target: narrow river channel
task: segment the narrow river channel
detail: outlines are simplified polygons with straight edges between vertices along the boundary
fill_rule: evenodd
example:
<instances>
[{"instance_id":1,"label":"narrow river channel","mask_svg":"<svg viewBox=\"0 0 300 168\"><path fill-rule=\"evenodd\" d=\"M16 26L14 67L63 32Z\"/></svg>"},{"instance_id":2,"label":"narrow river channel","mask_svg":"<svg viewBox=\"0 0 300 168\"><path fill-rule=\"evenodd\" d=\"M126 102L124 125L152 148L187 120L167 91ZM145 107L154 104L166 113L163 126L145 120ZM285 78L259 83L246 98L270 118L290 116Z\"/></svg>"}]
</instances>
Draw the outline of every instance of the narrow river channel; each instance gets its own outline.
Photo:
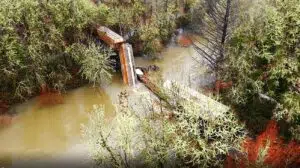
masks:
<instances>
[{"instance_id":1,"label":"narrow river channel","mask_svg":"<svg viewBox=\"0 0 300 168\"><path fill-rule=\"evenodd\" d=\"M114 104L117 103L117 99L119 92L125 89L132 90L139 90L128 88L122 84L122 80L120 75L115 75L111 84L106 86L97 88L87 85L74 90L69 91L63 95L63 100L61 104L53 105L40 105L38 97L30 100L22 104L14 106L11 110L14 110L18 114L11 125L1 130L0 131L0 157L1 159L0 166L5 167L23 167L27 165L30 167L45 167L45 163L50 166L55 163L59 162L63 163L67 161L72 162L80 167L85 167L90 164L90 161L86 147L83 144L81 137L81 125L88 122L88 114L94 104L101 104L105 105L105 113L107 117L114 117ZM202 80L205 76L199 76L199 72L203 68L197 67L192 57L196 54L192 47L180 47L171 45L162 52L161 59L155 61L151 61L141 57L137 57L135 61L137 66L145 66L153 64L158 65L164 79L175 80L192 87L196 88L207 83ZM133 94L138 91L134 91L130 94ZM141 87L141 84L136 87Z\"/></svg>"}]
</instances>

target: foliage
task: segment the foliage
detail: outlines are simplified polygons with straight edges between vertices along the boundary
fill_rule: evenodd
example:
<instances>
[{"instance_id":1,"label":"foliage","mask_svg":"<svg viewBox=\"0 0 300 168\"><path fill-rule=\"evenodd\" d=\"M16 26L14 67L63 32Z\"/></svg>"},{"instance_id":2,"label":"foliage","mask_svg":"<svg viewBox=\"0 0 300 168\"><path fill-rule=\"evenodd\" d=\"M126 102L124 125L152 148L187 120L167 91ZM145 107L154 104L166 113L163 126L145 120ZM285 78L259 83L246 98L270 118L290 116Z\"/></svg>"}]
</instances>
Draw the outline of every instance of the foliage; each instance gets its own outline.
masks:
<instances>
[{"instance_id":1,"label":"foliage","mask_svg":"<svg viewBox=\"0 0 300 168\"><path fill-rule=\"evenodd\" d=\"M116 115L115 120L110 122L114 124L106 124L110 121L106 121L104 117L104 108L99 107L95 106L94 109L93 114L90 118L90 122L87 128L85 128L84 134L88 141L91 146L92 154L97 165L101 167L106 165L107 167L111 166L116 167L128 167L129 162L133 157L135 151L138 151L142 144L137 140L136 129L138 124L134 118L124 114L120 113L116 113L117 117Z\"/></svg>"},{"instance_id":2,"label":"foliage","mask_svg":"<svg viewBox=\"0 0 300 168\"><path fill-rule=\"evenodd\" d=\"M176 117L176 122L170 128L170 133L179 135L174 137L173 138L173 144L176 152L180 158L184 158L185 162L191 165L201 167L220 167L223 163L225 155L231 150L240 150L238 144L242 141L245 135L245 131L242 125L237 120L235 115L225 106L208 97L203 97L200 95L196 98L188 93L194 91L188 91L189 89L173 83L170 95L170 100L175 100L176 108L173 112Z\"/></svg>"},{"instance_id":3,"label":"foliage","mask_svg":"<svg viewBox=\"0 0 300 168\"><path fill-rule=\"evenodd\" d=\"M110 81L111 77L111 72L113 71L112 66L113 61L109 58L112 54L112 50L108 49L103 46L96 45L95 43L89 41L88 45L78 44L74 44L68 48L70 54L74 59L81 67L80 71L83 77L92 82L95 84L101 82L106 82Z\"/></svg>"},{"instance_id":4,"label":"foliage","mask_svg":"<svg viewBox=\"0 0 300 168\"><path fill-rule=\"evenodd\" d=\"M154 2L150 2L138 0L134 0L129 2L119 2L112 0L101 4L104 5L109 9L108 15L106 20L106 24L112 27L120 34L126 38L131 44L132 42L134 48L138 48L138 45L142 45L142 48L140 52L150 56L154 56L158 52L162 51L162 43L163 43L169 40L175 29L176 19L176 15L178 6L177 1L173 0L159 0Z\"/></svg>"},{"instance_id":5,"label":"foliage","mask_svg":"<svg viewBox=\"0 0 300 168\"><path fill-rule=\"evenodd\" d=\"M99 108L95 107L90 119L91 121L88 125L84 127L84 134L92 152L92 155L99 167L103 166L126 167L135 167L143 165L145 167L162 167L160 166L181 167L188 166L209 167L213 166L222 167L227 152L232 149L239 150L239 145L244 136L243 126L240 125L233 114L229 112L220 112L213 116L215 108L207 109L206 105L200 102L184 100L178 97L170 100L179 100L180 104L176 103L177 107L172 110L165 108L159 103L149 97L145 97L139 104L139 108L131 109L122 110L117 108L116 116L113 120L109 121L104 117L104 108ZM171 114L176 117L164 117ZM206 111L211 109L211 112Z\"/></svg>"},{"instance_id":6,"label":"foliage","mask_svg":"<svg viewBox=\"0 0 300 168\"><path fill-rule=\"evenodd\" d=\"M245 167L272 167L276 168L285 167L296 167L300 165L300 145L293 141L292 141L287 144L279 137L279 129L276 121L269 121L268 125L265 131L260 134L256 139L251 139L249 138L244 142L243 147L246 153L246 157L237 158L233 158L229 156L227 159L227 165L224 167L232 168L236 167L240 168Z\"/></svg>"},{"instance_id":7,"label":"foliage","mask_svg":"<svg viewBox=\"0 0 300 168\"><path fill-rule=\"evenodd\" d=\"M1 0L0 5L0 85L1 100L10 98L19 99L24 99L35 94L39 91L40 85L45 84L54 89L60 91L64 88L66 83L71 77L69 70L73 66L77 66L72 57L66 53L67 46L75 44L81 44L89 33L89 27L95 24L104 21L104 16L107 9L96 6L88 0L56 0L52 1L44 0ZM6 95L9 90L8 96L1 96Z\"/></svg>"},{"instance_id":8,"label":"foliage","mask_svg":"<svg viewBox=\"0 0 300 168\"><path fill-rule=\"evenodd\" d=\"M299 90L300 46L300 4L298 0L284 1L276 0L274 1L267 1L258 3L255 7L256 12L245 14L242 25L237 29L232 38L229 45L228 58L224 66L224 70L221 75L224 81L233 81L233 87L230 91L223 94L226 100L242 111L242 115L250 115L249 119L254 118L258 118L273 111L275 112L274 117L280 120L281 118L292 125L291 130L293 134L293 138L299 139L299 133L300 99ZM262 106L259 112L258 106Z\"/></svg>"}]
</instances>

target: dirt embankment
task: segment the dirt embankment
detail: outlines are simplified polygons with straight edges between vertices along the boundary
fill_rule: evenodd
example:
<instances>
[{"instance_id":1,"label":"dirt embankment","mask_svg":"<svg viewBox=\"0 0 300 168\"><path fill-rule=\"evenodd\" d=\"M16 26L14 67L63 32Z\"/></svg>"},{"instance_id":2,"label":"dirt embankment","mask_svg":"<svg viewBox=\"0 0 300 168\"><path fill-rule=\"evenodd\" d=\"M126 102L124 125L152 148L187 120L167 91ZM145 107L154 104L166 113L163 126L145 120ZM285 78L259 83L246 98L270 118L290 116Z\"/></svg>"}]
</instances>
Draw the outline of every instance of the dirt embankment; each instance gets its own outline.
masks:
<instances>
[{"instance_id":1,"label":"dirt embankment","mask_svg":"<svg viewBox=\"0 0 300 168\"><path fill-rule=\"evenodd\" d=\"M8 103L2 100L0 100L0 128L4 126L7 126L11 124L13 120L14 116L10 114L8 114L9 107Z\"/></svg>"}]
</instances>

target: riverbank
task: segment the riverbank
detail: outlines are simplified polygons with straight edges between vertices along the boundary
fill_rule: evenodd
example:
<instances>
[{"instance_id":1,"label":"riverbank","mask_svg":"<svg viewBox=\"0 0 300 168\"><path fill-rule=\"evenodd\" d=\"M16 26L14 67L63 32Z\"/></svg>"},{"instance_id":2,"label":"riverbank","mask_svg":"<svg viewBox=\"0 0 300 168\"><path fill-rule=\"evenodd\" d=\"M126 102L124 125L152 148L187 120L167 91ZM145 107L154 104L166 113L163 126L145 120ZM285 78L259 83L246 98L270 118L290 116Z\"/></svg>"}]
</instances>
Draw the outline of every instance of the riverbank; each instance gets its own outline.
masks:
<instances>
[{"instance_id":1,"label":"riverbank","mask_svg":"<svg viewBox=\"0 0 300 168\"><path fill-rule=\"evenodd\" d=\"M0 150L0 155L5 153L9 155L17 155L20 153L25 153L37 155L41 152L54 156L65 154L69 149L81 144L81 132L80 127L88 121L87 117L94 104L101 104L105 106L105 112L112 117L114 116L114 104L118 104L118 96L120 92L126 90L129 92L131 105L138 104L141 95L151 93L142 84L138 84L137 88L129 88L123 85L121 74L115 74L111 83L95 88L89 85L83 86L68 90L60 94L58 104L54 103L47 104L41 102L45 101L49 103L47 95L41 101L39 96L35 97L23 103L11 106L10 113L18 114L11 124L0 130ZM176 80L182 83L189 83L187 79L199 79L191 83L196 88L200 81L204 85L204 79L196 75L195 63L192 57L196 54L192 47L182 47L174 43L168 46L161 54L160 59L152 60L141 57L136 57L136 66L141 66L145 67L152 64L159 66L159 72L155 75L161 76L165 79ZM13 158L11 162L16 162ZM53 96L57 96L55 93Z\"/></svg>"}]
</instances>

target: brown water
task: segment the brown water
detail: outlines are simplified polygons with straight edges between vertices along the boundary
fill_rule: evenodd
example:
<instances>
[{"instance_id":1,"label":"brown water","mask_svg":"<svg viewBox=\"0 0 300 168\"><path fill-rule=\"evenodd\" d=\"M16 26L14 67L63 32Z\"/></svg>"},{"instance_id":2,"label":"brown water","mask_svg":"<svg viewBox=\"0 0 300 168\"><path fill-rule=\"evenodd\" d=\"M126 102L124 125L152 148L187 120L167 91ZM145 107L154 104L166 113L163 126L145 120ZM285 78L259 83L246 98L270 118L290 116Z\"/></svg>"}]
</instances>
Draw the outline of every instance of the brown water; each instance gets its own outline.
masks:
<instances>
[{"instance_id":1,"label":"brown water","mask_svg":"<svg viewBox=\"0 0 300 168\"><path fill-rule=\"evenodd\" d=\"M201 59L195 50L191 47L179 47L175 45L171 45L161 53L161 58L154 60L147 60L143 57L139 57L135 58L135 62L137 66L145 67L149 65L155 65L159 66L160 70L163 80L173 80L178 82L184 85L191 87L195 89L199 89L209 84L209 82L213 77L206 73L206 66L199 62L195 61L194 57L195 58Z\"/></svg>"},{"instance_id":2,"label":"brown water","mask_svg":"<svg viewBox=\"0 0 300 168\"><path fill-rule=\"evenodd\" d=\"M86 86L70 91L63 95L63 100L62 104L52 105L41 105L39 96L25 103L16 106L12 109L19 115L14 119L12 125L0 131L0 153L2 164L0 161L0 166L10 166L15 167L33 164L38 166L38 159L42 159L43 162L56 159L63 158L65 162L66 159L74 160L78 156L82 156L87 158L87 152L81 141L81 124L84 124L88 122L88 114L94 104L105 104L105 114L108 118L114 115L114 103L118 94L124 87L121 82L121 78L116 76L111 85L100 88L95 88L91 86ZM80 161L85 158L80 157Z\"/></svg>"},{"instance_id":3,"label":"brown water","mask_svg":"<svg viewBox=\"0 0 300 168\"><path fill-rule=\"evenodd\" d=\"M117 103L117 97L118 93L126 88L123 84L120 76L115 76L113 80L112 84L97 88L86 86L70 91L63 95L63 103L61 104L46 106L40 104L39 98L35 98L27 102L16 106L11 110L15 110L18 114L12 125L4 129L0 130L0 154L2 162L0 166L9 167L17 167L27 165L30 167L36 166L37 167L45 167L45 160L55 162L68 160L73 163L77 161L84 167L91 164L86 148L81 141L81 125L88 122L88 114L94 104L104 104L106 117L110 117L114 116L114 108L113 104ZM152 64L158 65L161 69L164 79L168 79L175 80L187 85L196 86L200 85L199 76L193 75L202 70L194 61L192 57L197 53L191 48L184 48L171 46L162 53L162 59L152 61L142 58L136 58L136 62L137 66L144 66ZM130 94L138 93L137 89L128 89L135 91ZM52 165L48 161L47 165Z\"/></svg>"}]
</instances>

